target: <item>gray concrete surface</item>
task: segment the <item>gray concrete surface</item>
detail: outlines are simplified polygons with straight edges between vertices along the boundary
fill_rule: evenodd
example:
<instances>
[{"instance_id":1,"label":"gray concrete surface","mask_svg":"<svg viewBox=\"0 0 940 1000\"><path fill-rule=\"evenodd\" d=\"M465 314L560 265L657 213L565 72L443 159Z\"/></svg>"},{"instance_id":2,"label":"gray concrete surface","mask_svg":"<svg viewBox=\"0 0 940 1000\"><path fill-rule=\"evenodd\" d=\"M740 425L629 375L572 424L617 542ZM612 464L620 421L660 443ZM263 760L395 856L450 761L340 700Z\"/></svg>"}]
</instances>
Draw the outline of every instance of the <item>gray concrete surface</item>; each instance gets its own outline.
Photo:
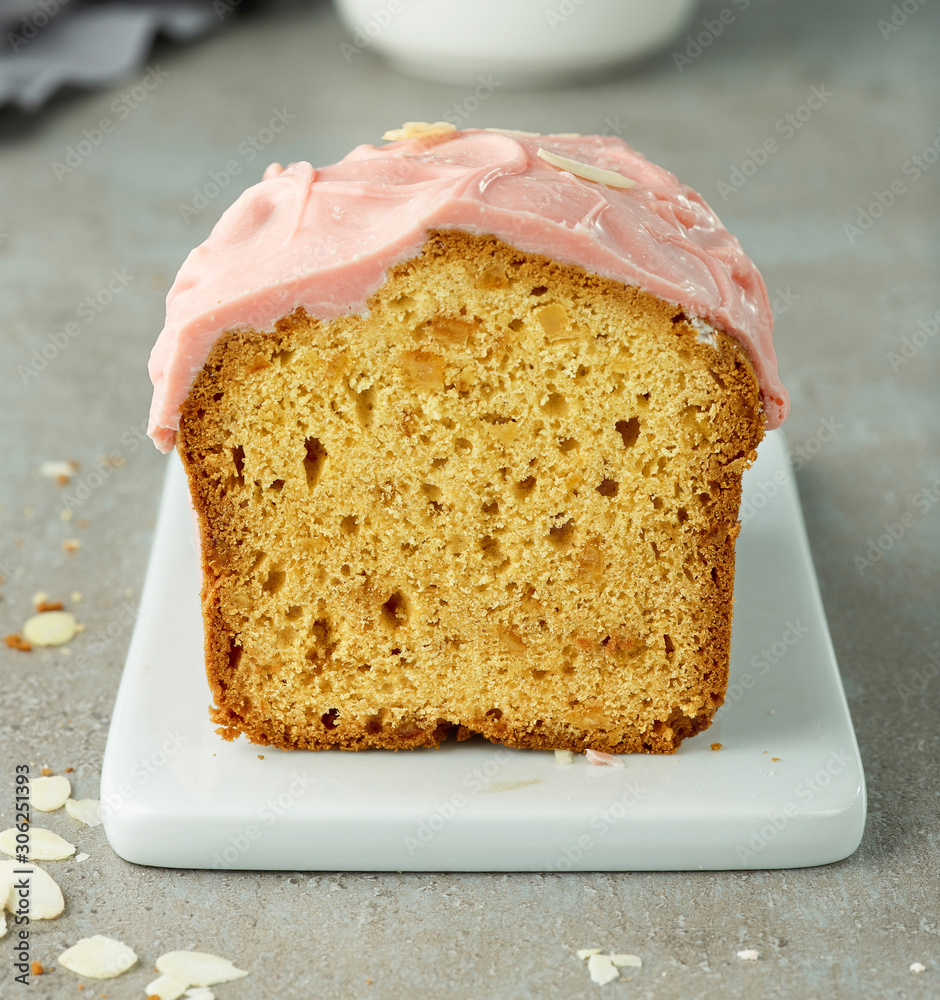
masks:
<instances>
[{"instance_id":1,"label":"gray concrete surface","mask_svg":"<svg viewBox=\"0 0 940 1000\"><path fill-rule=\"evenodd\" d=\"M468 122L540 130L615 131L704 193L759 264L778 303L777 352L793 401L788 440L806 455L798 476L814 558L869 780L870 814L862 847L846 861L810 871L546 875L228 873L152 870L129 865L113 855L100 828L77 835L69 817L52 813L45 825L79 841L89 860L51 863L68 899L64 916L33 927L34 957L47 964L79 937L106 932L134 946L142 962L125 977L78 994L76 978L61 968L34 981L32 995L141 997L155 957L172 948L195 947L232 957L252 975L217 991L230 998L594 997L598 992L573 951L589 945L641 954L646 963L631 981L604 987L604 996L655 998L923 998L940 996L938 630L940 456L940 311L940 163L915 178L911 160L940 140L940 8L928 0L884 38L877 21L892 14L886 2L717 2L701 7L696 23L730 9L732 20L681 73L669 51L622 79L540 94L497 87ZM406 119L437 119L467 99L467 91L415 82L390 73L368 50L346 62L338 45L346 38L327 6L312 4L248 18L227 17L223 31L199 46L158 48L150 60L167 76L123 117L123 93L139 79L103 92L61 97L37 120L2 114L0 146L0 504L0 632L18 631L40 589L69 602L87 628L66 653L0 649L0 820L10 825L15 763L72 767L76 795L95 798L111 710L129 637L124 601L134 607L143 576L165 460L138 436L151 394L145 366L175 269L244 183L256 180L268 160L328 162ZM36 470L47 459L80 460L72 522L61 520L64 490ZM178 209L233 159L242 172L188 222ZM58 179L52 166L106 117L117 123L78 165ZM293 118L260 156L239 151L280 108ZM894 183L893 204L854 237L844 228ZM771 137L779 143L739 189L718 190ZM0 997L16 997L10 935L0 942ZM815 88L827 96L790 137L776 123L799 112ZM126 275L110 303L90 317L81 304L107 287L113 272ZM61 348L48 348L70 321L78 330ZM113 456L107 475L92 476L101 455ZM753 964L734 956L744 946L762 952ZM78 553L62 551L69 537L82 540ZM41 372L32 353L52 354Z\"/></svg>"}]
</instances>

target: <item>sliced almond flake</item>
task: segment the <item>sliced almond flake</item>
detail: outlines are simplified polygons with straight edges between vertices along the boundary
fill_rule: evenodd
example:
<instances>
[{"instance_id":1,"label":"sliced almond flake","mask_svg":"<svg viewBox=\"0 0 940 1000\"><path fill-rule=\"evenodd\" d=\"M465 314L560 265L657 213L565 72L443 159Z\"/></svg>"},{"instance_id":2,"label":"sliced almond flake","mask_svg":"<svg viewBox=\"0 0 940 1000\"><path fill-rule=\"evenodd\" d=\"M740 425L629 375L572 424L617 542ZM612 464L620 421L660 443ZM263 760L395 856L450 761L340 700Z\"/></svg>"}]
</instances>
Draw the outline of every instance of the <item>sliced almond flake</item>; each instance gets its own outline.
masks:
<instances>
[{"instance_id":1,"label":"sliced almond flake","mask_svg":"<svg viewBox=\"0 0 940 1000\"><path fill-rule=\"evenodd\" d=\"M31 780L29 786L30 805L39 811L48 812L60 809L70 797L71 787L69 780L61 774L49 777L40 777Z\"/></svg>"},{"instance_id":2,"label":"sliced almond flake","mask_svg":"<svg viewBox=\"0 0 940 1000\"><path fill-rule=\"evenodd\" d=\"M556 764L564 766L572 764L574 760L574 754L572 751L563 749L554 749L554 755Z\"/></svg>"},{"instance_id":3,"label":"sliced almond flake","mask_svg":"<svg viewBox=\"0 0 940 1000\"><path fill-rule=\"evenodd\" d=\"M588 970L592 981L602 986L607 984L619 978L619 974L616 967L613 964L609 955L600 954L596 954L589 957L588 962Z\"/></svg>"},{"instance_id":4,"label":"sliced almond flake","mask_svg":"<svg viewBox=\"0 0 940 1000\"><path fill-rule=\"evenodd\" d=\"M589 749L585 752L588 763L595 765L603 765L621 768L625 767L624 761L615 755L605 752Z\"/></svg>"},{"instance_id":5,"label":"sliced almond flake","mask_svg":"<svg viewBox=\"0 0 940 1000\"><path fill-rule=\"evenodd\" d=\"M160 1000L176 1000L187 992L188 983L168 974L163 974L146 986L147 998L156 997Z\"/></svg>"},{"instance_id":6,"label":"sliced almond flake","mask_svg":"<svg viewBox=\"0 0 940 1000\"><path fill-rule=\"evenodd\" d=\"M439 121L434 123L422 122L405 122L401 128L387 131L383 134L383 139L387 141L396 141L408 139L418 139L457 131L456 126L449 122Z\"/></svg>"},{"instance_id":7,"label":"sliced almond flake","mask_svg":"<svg viewBox=\"0 0 940 1000\"><path fill-rule=\"evenodd\" d=\"M248 975L247 971L238 969L228 960L211 954L192 951L174 951L166 954L157 959L156 966L160 972L186 981L188 986L209 986L242 978Z\"/></svg>"},{"instance_id":8,"label":"sliced almond flake","mask_svg":"<svg viewBox=\"0 0 940 1000\"><path fill-rule=\"evenodd\" d=\"M15 885L17 881L28 880L28 915L30 920L51 919L60 915L64 909L64 900L61 890L53 878L37 865L31 863L21 864L12 860L2 860L0 864L0 903L13 913L19 909L20 896Z\"/></svg>"},{"instance_id":9,"label":"sliced almond flake","mask_svg":"<svg viewBox=\"0 0 940 1000\"><path fill-rule=\"evenodd\" d=\"M116 939L101 935L82 939L58 957L59 965L79 975L97 979L115 978L130 969L137 961L137 956L131 948Z\"/></svg>"},{"instance_id":10,"label":"sliced almond flake","mask_svg":"<svg viewBox=\"0 0 940 1000\"><path fill-rule=\"evenodd\" d=\"M758 960L760 953L759 951L752 949L745 949L739 951L736 953L738 958L745 961L754 961Z\"/></svg>"},{"instance_id":11,"label":"sliced almond flake","mask_svg":"<svg viewBox=\"0 0 940 1000\"><path fill-rule=\"evenodd\" d=\"M75 853L76 848L53 832L43 828L31 826L29 830L28 859L43 860L62 860L71 856ZM17 857L17 832L14 828L0 832L0 851L12 857Z\"/></svg>"},{"instance_id":12,"label":"sliced almond flake","mask_svg":"<svg viewBox=\"0 0 940 1000\"><path fill-rule=\"evenodd\" d=\"M494 127L484 128L484 131L500 134L522 136L522 137L541 138L542 134L540 133L522 130L501 128Z\"/></svg>"},{"instance_id":13,"label":"sliced almond flake","mask_svg":"<svg viewBox=\"0 0 940 1000\"><path fill-rule=\"evenodd\" d=\"M65 811L72 818L86 825L93 827L100 825L102 821L100 800L90 799L77 800L69 798L65 803Z\"/></svg>"},{"instance_id":14,"label":"sliced almond flake","mask_svg":"<svg viewBox=\"0 0 940 1000\"><path fill-rule=\"evenodd\" d=\"M80 863L86 861L91 856L84 852L80 852L82 853L77 854L75 858L76 862Z\"/></svg>"},{"instance_id":15,"label":"sliced almond flake","mask_svg":"<svg viewBox=\"0 0 940 1000\"><path fill-rule=\"evenodd\" d=\"M601 954L601 948L593 948L591 949L581 949L576 952L578 960L584 960L590 958L591 956Z\"/></svg>"},{"instance_id":16,"label":"sliced almond flake","mask_svg":"<svg viewBox=\"0 0 940 1000\"><path fill-rule=\"evenodd\" d=\"M549 151L540 147L537 156L550 164L588 181L600 183L610 187L628 189L633 187L637 182L614 171L581 162Z\"/></svg>"},{"instance_id":17,"label":"sliced almond flake","mask_svg":"<svg viewBox=\"0 0 940 1000\"><path fill-rule=\"evenodd\" d=\"M618 967L626 967L641 968L643 964L642 957L631 954L615 954L610 956L612 963Z\"/></svg>"},{"instance_id":18,"label":"sliced almond flake","mask_svg":"<svg viewBox=\"0 0 940 1000\"><path fill-rule=\"evenodd\" d=\"M185 994L188 997L198 998L198 1000L215 1000L215 994L209 989L205 987L196 987L198 988L188 989Z\"/></svg>"},{"instance_id":19,"label":"sliced almond flake","mask_svg":"<svg viewBox=\"0 0 940 1000\"><path fill-rule=\"evenodd\" d=\"M7 925L6 916L4 912L0 909L0 938L4 937L7 931Z\"/></svg>"},{"instance_id":20,"label":"sliced almond flake","mask_svg":"<svg viewBox=\"0 0 940 1000\"><path fill-rule=\"evenodd\" d=\"M76 620L71 613L64 611L48 611L33 616L26 621L22 630L23 639L35 646L59 646L64 645L72 639L78 631Z\"/></svg>"},{"instance_id":21,"label":"sliced almond flake","mask_svg":"<svg viewBox=\"0 0 940 1000\"><path fill-rule=\"evenodd\" d=\"M926 966L920 962L913 962L909 967L909 971L912 973L918 974L922 973L926 971Z\"/></svg>"}]
</instances>

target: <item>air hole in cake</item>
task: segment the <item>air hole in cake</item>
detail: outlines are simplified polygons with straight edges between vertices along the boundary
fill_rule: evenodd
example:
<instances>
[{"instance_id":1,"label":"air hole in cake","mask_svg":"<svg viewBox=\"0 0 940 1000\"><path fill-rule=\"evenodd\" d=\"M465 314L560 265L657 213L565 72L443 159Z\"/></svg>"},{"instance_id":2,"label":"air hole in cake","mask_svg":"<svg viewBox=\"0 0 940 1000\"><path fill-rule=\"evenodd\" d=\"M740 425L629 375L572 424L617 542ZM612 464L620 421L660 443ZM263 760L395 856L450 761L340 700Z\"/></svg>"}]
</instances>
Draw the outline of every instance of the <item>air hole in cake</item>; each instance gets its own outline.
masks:
<instances>
[{"instance_id":1,"label":"air hole in cake","mask_svg":"<svg viewBox=\"0 0 940 1000\"><path fill-rule=\"evenodd\" d=\"M688 519L688 515L687 511L685 507L679 507L677 511L677 518L680 523L685 523Z\"/></svg>"},{"instance_id":2,"label":"air hole in cake","mask_svg":"<svg viewBox=\"0 0 940 1000\"><path fill-rule=\"evenodd\" d=\"M244 477L244 466L245 460L244 447L238 446L232 450L232 457L236 472L236 481L238 486L244 486L245 482Z\"/></svg>"},{"instance_id":3,"label":"air hole in cake","mask_svg":"<svg viewBox=\"0 0 940 1000\"><path fill-rule=\"evenodd\" d=\"M509 329L513 332L520 332L524 327L524 321L517 318L510 321L508 325Z\"/></svg>"},{"instance_id":4,"label":"air hole in cake","mask_svg":"<svg viewBox=\"0 0 940 1000\"><path fill-rule=\"evenodd\" d=\"M282 349L275 353L272 360L277 362L280 366L284 367L288 365L294 357L295 351L288 349Z\"/></svg>"},{"instance_id":5,"label":"air hole in cake","mask_svg":"<svg viewBox=\"0 0 940 1000\"><path fill-rule=\"evenodd\" d=\"M655 560L660 560L661 556L659 549L655 542L651 540L650 542L650 546L653 552Z\"/></svg>"},{"instance_id":6,"label":"air hole in cake","mask_svg":"<svg viewBox=\"0 0 940 1000\"><path fill-rule=\"evenodd\" d=\"M565 523L551 527L549 531L550 540L559 547L567 547L573 539L575 529L573 519L569 519Z\"/></svg>"},{"instance_id":7,"label":"air hole in cake","mask_svg":"<svg viewBox=\"0 0 940 1000\"><path fill-rule=\"evenodd\" d=\"M340 523L341 530L348 535L356 535L359 529L358 521L356 515L348 515L343 517Z\"/></svg>"},{"instance_id":8,"label":"air hole in cake","mask_svg":"<svg viewBox=\"0 0 940 1000\"><path fill-rule=\"evenodd\" d=\"M274 479L268 488L268 489L276 492L280 492L285 484L283 479Z\"/></svg>"},{"instance_id":9,"label":"air hole in cake","mask_svg":"<svg viewBox=\"0 0 940 1000\"><path fill-rule=\"evenodd\" d=\"M362 664L357 667L359 672L367 672L371 670L371 664Z\"/></svg>"},{"instance_id":10,"label":"air hole in cake","mask_svg":"<svg viewBox=\"0 0 940 1000\"><path fill-rule=\"evenodd\" d=\"M339 716L339 710L334 708L321 716L321 721L325 728L329 730L337 728L337 720Z\"/></svg>"},{"instance_id":11,"label":"air hole in cake","mask_svg":"<svg viewBox=\"0 0 940 1000\"><path fill-rule=\"evenodd\" d=\"M382 731L384 718L384 709L383 712L369 716L365 725L365 730L367 734L373 735Z\"/></svg>"},{"instance_id":12,"label":"air hole in cake","mask_svg":"<svg viewBox=\"0 0 940 1000\"><path fill-rule=\"evenodd\" d=\"M441 496L441 492L440 488L433 484L426 483L421 485L421 492L424 493L430 502L438 501Z\"/></svg>"},{"instance_id":13,"label":"air hole in cake","mask_svg":"<svg viewBox=\"0 0 940 1000\"><path fill-rule=\"evenodd\" d=\"M242 646L236 644L232 641L230 641L230 647L229 651L228 664L230 672L236 671L242 656L243 650Z\"/></svg>"},{"instance_id":14,"label":"air hole in cake","mask_svg":"<svg viewBox=\"0 0 940 1000\"><path fill-rule=\"evenodd\" d=\"M224 396L224 392L220 392L213 394L213 402L220 402Z\"/></svg>"},{"instance_id":15,"label":"air hole in cake","mask_svg":"<svg viewBox=\"0 0 940 1000\"><path fill-rule=\"evenodd\" d=\"M480 550L482 551L484 559L488 561L493 562L501 560L502 556L498 539L496 539L489 535L485 535L480 542Z\"/></svg>"},{"instance_id":16,"label":"air hole in cake","mask_svg":"<svg viewBox=\"0 0 940 1000\"><path fill-rule=\"evenodd\" d=\"M502 717L503 714L501 710L497 708L492 708L485 713L485 717L493 719L495 721L499 721Z\"/></svg>"},{"instance_id":17,"label":"air hole in cake","mask_svg":"<svg viewBox=\"0 0 940 1000\"><path fill-rule=\"evenodd\" d=\"M543 679L547 675L547 671L540 669L536 669L531 671L531 675L534 680L539 681Z\"/></svg>"},{"instance_id":18,"label":"air hole in cake","mask_svg":"<svg viewBox=\"0 0 940 1000\"><path fill-rule=\"evenodd\" d=\"M348 564L344 564L341 568L341 572L342 576L347 577L351 575L351 569Z\"/></svg>"},{"instance_id":19,"label":"air hole in cake","mask_svg":"<svg viewBox=\"0 0 940 1000\"><path fill-rule=\"evenodd\" d=\"M667 633L664 637L664 641L665 651L667 655L671 654L675 651L675 647L673 642Z\"/></svg>"},{"instance_id":20,"label":"air hole in cake","mask_svg":"<svg viewBox=\"0 0 940 1000\"><path fill-rule=\"evenodd\" d=\"M568 411L568 405L567 401L563 395L553 391L541 405L542 411L549 416L564 416Z\"/></svg>"},{"instance_id":21,"label":"air hole in cake","mask_svg":"<svg viewBox=\"0 0 940 1000\"><path fill-rule=\"evenodd\" d=\"M529 476L518 483L514 488L514 492L517 498L523 499L529 496L532 492L536 484L536 480L534 476Z\"/></svg>"},{"instance_id":22,"label":"air hole in cake","mask_svg":"<svg viewBox=\"0 0 940 1000\"><path fill-rule=\"evenodd\" d=\"M388 628L397 629L407 621L407 608L405 599L401 593L396 592L382 605L381 616L382 621Z\"/></svg>"},{"instance_id":23,"label":"air hole in cake","mask_svg":"<svg viewBox=\"0 0 940 1000\"><path fill-rule=\"evenodd\" d=\"M497 501L483 503L481 507L481 512L486 515L493 515L499 513L499 506Z\"/></svg>"},{"instance_id":24,"label":"air hole in cake","mask_svg":"<svg viewBox=\"0 0 940 1000\"><path fill-rule=\"evenodd\" d=\"M688 322L686 315L681 311L672 317L672 323L676 324L684 322Z\"/></svg>"},{"instance_id":25,"label":"air hole in cake","mask_svg":"<svg viewBox=\"0 0 940 1000\"><path fill-rule=\"evenodd\" d=\"M443 457L434 459L431 463L432 468L436 469L440 469L444 467L447 463L448 459L447 457Z\"/></svg>"},{"instance_id":26,"label":"air hole in cake","mask_svg":"<svg viewBox=\"0 0 940 1000\"><path fill-rule=\"evenodd\" d=\"M709 372L714 380L718 385L722 389L726 389L726 384L723 378L716 372L713 369L709 368Z\"/></svg>"},{"instance_id":27,"label":"air hole in cake","mask_svg":"<svg viewBox=\"0 0 940 1000\"><path fill-rule=\"evenodd\" d=\"M708 506L712 502L712 498L710 493L700 493L698 498L700 502L703 506Z\"/></svg>"},{"instance_id":28,"label":"air hole in cake","mask_svg":"<svg viewBox=\"0 0 940 1000\"><path fill-rule=\"evenodd\" d=\"M710 575L714 583L718 583L718 577L717 568L712 567Z\"/></svg>"},{"instance_id":29,"label":"air hole in cake","mask_svg":"<svg viewBox=\"0 0 940 1000\"><path fill-rule=\"evenodd\" d=\"M402 542L401 545L401 551L407 556L411 556L417 551L419 546L415 544L408 542Z\"/></svg>"},{"instance_id":30,"label":"air hole in cake","mask_svg":"<svg viewBox=\"0 0 940 1000\"><path fill-rule=\"evenodd\" d=\"M454 442L454 448L457 453L463 455L470 453L473 447L470 441L462 437L457 437Z\"/></svg>"},{"instance_id":31,"label":"air hole in cake","mask_svg":"<svg viewBox=\"0 0 940 1000\"><path fill-rule=\"evenodd\" d=\"M530 296L540 296L545 294L548 290L546 286L535 286L530 292Z\"/></svg>"},{"instance_id":32,"label":"air hole in cake","mask_svg":"<svg viewBox=\"0 0 940 1000\"><path fill-rule=\"evenodd\" d=\"M285 615L288 620L295 620L299 618L302 612L302 608L299 606L293 605L295 606L289 606L285 614Z\"/></svg>"},{"instance_id":33,"label":"air hole in cake","mask_svg":"<svg viewBox=\"0 0 940 1000\"><path fill-rule=\"evenodd\" d=\"M580 378L587 376L590 372L590 368L584 365L579 365L575 376Z\"/></svg>"},{"instance_id":34,"label":"air hole in cake","mask_svg":"<svg viewBox=\"0 0 940 1000\"><path fill-rule=\"evenodd\" d=\"M286 577L286 573L278 567L273 567L269 572L262 586L262 591L269 594L276 594L284 584Z\"/></svg>"},{"instance_id":35,"label":"air hole in cake","mask_svg":"<svg viewBox=\"0 0 940 1000\"><path fill-rule=\"evenodd\" d=\"M663 502L661 498L657 497L653 497L652 501L652 505L655 510L661 510L663 507Z\"/></svg>"},{"instance_id":36,"label":"air hole in cake","mask_svg":"<svg viewBox=\"0 0 940 1000\"><path fill-rule=\"evenodd\" d=\"M316 487L323 474L327 459L327 451L321 442L316 437L308 437L305 441L305 455L303 462L307 486L310 491Z\"/></svg>"},{"instance_id":37,"label":"air hole in cake","mask_svg":"<svg viewBox=\"0 0 940 1000\"><path fill-rule=\"evenodd\" d=\"M367 429L371 427L375 402L375 392L374 387L370 386L360 391L354 391L356 416L359 423L363 429ZM365 377L360 374L360 378Z\"/></svg>"},{"instance_id":38,"label":"air hole in cake","mask_svg":"<svg viewBox=\"0 0 940 1000\"><path fill-rule=\"evenodd\" d=\"M564 438L559 443L559 448L562 453L566 454L572 451L579 448L579 442L574 438Z\"/></svg>"},{"instance_id":39,"label":"air hole in cake","mask_svg":"<svg viewBox=\"0 0 940 1000\"><path fill-rule=\"evenodd\" d=\"M633 447L638 440L640 425L638 417L633 417L626 421L618 421L615 425L616 432L620 434L623 441L624 447L628 449Z\"/></svg>"},{"instance_id":40,"label":"air hole in cake","mask_svg":"<svg viewBox=\"0 0 940 1000\"><path fill-rule=\"evenodd\" d=\"M617 495L619 488L619 484L617 481L605 478L597 488L597 492L603 496L609 498Z\"/></svg>"}]
</instances>

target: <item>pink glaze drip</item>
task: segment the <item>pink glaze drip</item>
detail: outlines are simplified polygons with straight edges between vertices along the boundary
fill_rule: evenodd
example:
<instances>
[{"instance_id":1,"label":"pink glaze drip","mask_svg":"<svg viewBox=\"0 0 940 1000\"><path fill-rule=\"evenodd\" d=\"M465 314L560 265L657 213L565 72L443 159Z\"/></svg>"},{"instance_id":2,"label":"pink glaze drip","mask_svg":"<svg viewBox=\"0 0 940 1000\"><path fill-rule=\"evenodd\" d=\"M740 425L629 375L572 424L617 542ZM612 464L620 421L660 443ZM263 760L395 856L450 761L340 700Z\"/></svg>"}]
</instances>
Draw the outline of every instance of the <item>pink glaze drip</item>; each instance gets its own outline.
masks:
<instances>
[{"instance_id":1,"label":"pink glaze drip","mask_svg":"<svg viewBox=\"0 0 940 1000\"><path fill-rule=\"evenodd\" d=\"M753 263L698 194L614 137L529 136L470 129L427 139L357 147L337 164L317 170L304 161L284 169L275 164L225 212L204 244L191 251L167 297L167 320L149 359L154 391L148 433L164 453L173 447L181 406L216 340L236 326L272 331L276 321L298 307L323 320L365 311L368 297L379 288L391 266L418 253L431 229L452 229L495 236L525 252L538 253L641 288L734 337L747 350L759 381L768 427L778 427L789 410L788 394L779 379L772 341L772 315L764 283ZM559 170L537 157L539 147L627 175L637 183L630 189L611 188Z\"/></svg>"}]
</instances>

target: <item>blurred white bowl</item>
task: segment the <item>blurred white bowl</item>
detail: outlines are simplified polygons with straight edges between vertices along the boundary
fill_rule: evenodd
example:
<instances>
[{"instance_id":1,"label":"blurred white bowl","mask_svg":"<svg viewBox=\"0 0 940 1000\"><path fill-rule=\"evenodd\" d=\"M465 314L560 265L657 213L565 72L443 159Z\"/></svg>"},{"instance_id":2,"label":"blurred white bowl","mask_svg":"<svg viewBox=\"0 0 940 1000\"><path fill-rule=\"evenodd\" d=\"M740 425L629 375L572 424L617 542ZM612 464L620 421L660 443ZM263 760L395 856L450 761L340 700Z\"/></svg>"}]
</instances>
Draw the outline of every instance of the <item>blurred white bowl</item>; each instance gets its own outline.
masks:
<instances>
[{"instance_id":1,"label":"blurred white bowl","mask_svg":"<svg viewBox=\"0 0 940 1000\"><path fill-rule=\"evenodd\" d=\"M401 71L426 79L455 84L478 84L480 76L490 76L496 85L525 86L550 86L580 77L600 74L656 51L680 34L698 0L334 0L341 18L352 35L343 52L349 60L368 48L376 52Z\"/></svg>"}]
</instances>

